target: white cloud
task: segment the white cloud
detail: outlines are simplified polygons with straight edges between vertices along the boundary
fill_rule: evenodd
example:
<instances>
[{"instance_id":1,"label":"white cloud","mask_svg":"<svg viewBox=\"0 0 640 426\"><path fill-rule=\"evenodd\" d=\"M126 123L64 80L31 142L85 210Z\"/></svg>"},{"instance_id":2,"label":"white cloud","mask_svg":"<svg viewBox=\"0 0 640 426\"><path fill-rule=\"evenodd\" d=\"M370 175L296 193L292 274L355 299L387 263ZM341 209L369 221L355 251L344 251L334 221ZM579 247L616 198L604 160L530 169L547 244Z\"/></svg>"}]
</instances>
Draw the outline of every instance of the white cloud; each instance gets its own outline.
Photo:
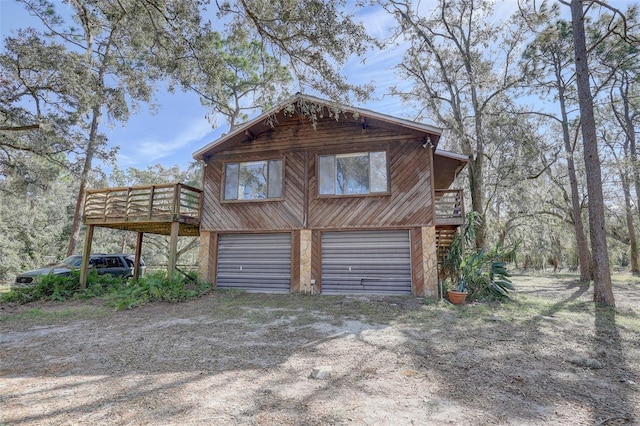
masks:
<instances>
[{"instance_id":1,"label":"white cloud","mask_svg":"<svg viewBox=\"0 0 640 426\"><path fill-rule=\"evenodd\" d=\"M178 133L173 135L168 133L148 135L142 139L132 141L122 144L118 156L118 163L134 166L153 164L165 159L168 164L175 164L191 159L191 153L214 138L215 131L213 131L209 122L205 118L190 120L181 125L182 129Z\"/></svg>"}]
</instances>

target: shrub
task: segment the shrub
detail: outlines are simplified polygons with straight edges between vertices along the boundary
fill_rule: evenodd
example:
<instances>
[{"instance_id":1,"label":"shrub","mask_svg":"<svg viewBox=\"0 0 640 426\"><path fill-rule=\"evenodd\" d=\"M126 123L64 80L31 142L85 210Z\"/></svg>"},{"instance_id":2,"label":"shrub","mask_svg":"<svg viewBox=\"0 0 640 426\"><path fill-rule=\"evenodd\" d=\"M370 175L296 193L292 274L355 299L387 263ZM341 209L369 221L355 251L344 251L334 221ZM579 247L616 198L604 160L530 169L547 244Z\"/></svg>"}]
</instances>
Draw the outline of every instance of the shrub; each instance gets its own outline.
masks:
<instances>
[{"instance_id":1,"label":"shrub","mask_svg":"<svg viewBox=\"0 0 640 426\"><path fill-rule=\"evenodd\" d=\"M87 288L79 289L79 271L72 271L70 275L64 276L48 274L36 277L33 287L17 288L0 295L0 301L24 304L38 300L61 301L71 299L89 299L99 297L104 297L108 304L119 309L128 309L155 301L177 302L200 296L210 288L209 284L198 280L192 276L179 277L175 276L171 281L166 278L166 274L159 272L142 277L138 280L123 281L121 277L113 276L108 274L98 275L94 270L89 274Z\"/></svg>"},{"instance_id":2,"label":"shrub","mask_svg":"<svg viewBox=\"0 0 640 426\"><path fill-rule=\"evenodd\" d=\"M163 301L172 303L178 302L197 297L205 293L211 286L207 283L196 280L194 281L189 277L180 277L176 275L170 281L164 272L157 272L140 278L139 280L130 282L119 289L120 290L109 293L110 305L120 309L128 309L143 305L150 302Z\"/></svg>"},{"instance_id":3,"label":"shrub","mask_svg":"<svg viewBox=\"0 0 640 426\"><path fill-rule=\"evenodd\" d=\"M518 245L508 248L497 245L491 250L482 249L477 251L472 247L475 239L475 229L481 219L477 212L473 211L467 215L464 225L457 232L447 252L443 257L442 266L442 274L447 288L462 291L467 291L469 300L492 298L509 298L509 291L514 290L504 259L511 259Z\"/></svg>"}]
</instances>

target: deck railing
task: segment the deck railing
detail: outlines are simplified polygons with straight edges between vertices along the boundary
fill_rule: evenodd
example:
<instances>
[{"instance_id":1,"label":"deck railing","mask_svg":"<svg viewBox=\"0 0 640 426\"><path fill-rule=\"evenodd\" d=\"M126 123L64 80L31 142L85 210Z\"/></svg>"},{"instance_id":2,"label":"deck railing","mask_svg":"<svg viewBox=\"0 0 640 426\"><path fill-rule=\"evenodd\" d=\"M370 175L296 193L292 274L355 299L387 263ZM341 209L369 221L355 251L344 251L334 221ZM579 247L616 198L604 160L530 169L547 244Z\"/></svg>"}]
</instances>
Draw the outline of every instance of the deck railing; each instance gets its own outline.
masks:
<instances>
[{"instance_id":1,"label":"deck railing","mask_svg":"<svg viewBox=\"0 0 640 426\"><path fill-rule=\"evenodd\" d=\"M465 215L463 197L463 190L459 189L450 189L446 190L436 190L435 193L436 201L435 205L436 213L436 224L444 224L459 225L463 223Z\"/></svg>"},{"instance_id":2,"label":"deck railing","mask_svg":"<svg viewBox=\"0 0 640 426\"><path fill-rule=\"evenodd\" d=\"M94 222L98 221L111 222L115 221L130 222L178 221L185 218L199 221L202 203L202 191L187 185L177 183L170 184L94 189L87 190L85 199L84 214L85 221Z\"/></svg>"}]
</instances>

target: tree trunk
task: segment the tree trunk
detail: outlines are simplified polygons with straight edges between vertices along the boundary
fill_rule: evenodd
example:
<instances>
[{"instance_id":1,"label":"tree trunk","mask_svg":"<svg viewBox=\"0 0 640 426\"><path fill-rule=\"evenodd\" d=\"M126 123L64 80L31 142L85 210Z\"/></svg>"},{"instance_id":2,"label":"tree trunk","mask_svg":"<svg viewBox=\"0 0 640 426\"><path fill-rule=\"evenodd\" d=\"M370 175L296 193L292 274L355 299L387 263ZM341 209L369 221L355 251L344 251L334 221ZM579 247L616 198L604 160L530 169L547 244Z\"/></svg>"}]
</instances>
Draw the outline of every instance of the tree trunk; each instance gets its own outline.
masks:
<instances>
[{"instance_id":1,"label":"tree trunk","mask_svg":"<svg viewBox=\"0 0 640 426\"><path fill-rule=\"evenodd\" d=\"M633 219L633 211L634 211L631 200L630 185L628 176L621 172L621 177L625 201L626 221L629 236L630 250L630 260L631 272L636 274L640 272L638 264L638 250L637 241Z\"/></svg>"},{"instance_id":2,"label":"tree trunk","mask_svg":"<svg viewBox=\"0 0 640 426\"><path fill-rule=\"evenodd\" d=\"M70 238L67 252L67 256L73 255L80 237L80 233L82 218L85 193L92 165L93 158L95 154L97 142L98 127L101 117L101 110L100 106L93 106L92 119L89 137L84 164L80 178L80 184L74 212Z\"/></svg>"},{"instance_id":3,"label":"tree trunk","mask_svg":"<svg viewBox=\"0 0 640 426\"><path fill-rule=\"evenodd\" d=\"M472 210L478 212L481 216L481 221L476 225L475 242L476 248L481 249L485 247L486 243L486 220L484 216L485 210L484 206L483 181L483 157L478 153L475 159L471 159L469 163L470 170L469 174L470 180L470 189L472 206Z\"/></svg>"},{"instance_id":4,"label":"tree trunk","mask_svg":"<svg viewBox=\"0 0 640 426\"><path fill-rule=\"evenodd\" d=\"M629 98L629 77L625 72L620 90L620 94L623 101L624 111L624 122L626 138L624 148L625 156L630 152L631 173L632 179L629 178L628 169L621 169L621 176L625 201L626 221L629 235L630 249L630 264L632 273L639 273L638 258L638 251L637 242L633 218L633 210L631 198L630 181L634 181L637 200L640 203L640 184L638 172L636 145L636 136L634 120L632 116L630 99ZM640 205L638 205L638 210L640 213Z\"/></svg>"},{"instance_id":5,"label":"tree trunk","mask_svg":"<svg viewBox=\"0 0 640 426\"><path fill-rule=\"evenodd\" d=\"M582 0L571 0L571 10L576 71L576 78L580 110L582 135L584 150L584 157L587 180L590 235L593 260L594 302L612 306L616 306L612 289L604 216L604 205L601 172L601 166L599 157L593 106L593 99L591 95L584 23L583 4Z\"/></svg>"},{"instance_id":6,"label":"tree trunk","mask_svg":"<svg viewBox=\"0 0 640 426\"><path fill-rule=\"evenodd\" d=\"M556 75L562 120L562 128L565 151L567 155L567 166L570 186L572 214L573 224L576 241L576 246L578 253L580 276L580 281L587 281L591 280L591 267L590 254L582 218L582 210L579 197L578 182L575 168L574 157L574 148L572 147L568 125L568 113L567 115L564 93L564 89L559 75Z\"/></svg>"}]
</instances>

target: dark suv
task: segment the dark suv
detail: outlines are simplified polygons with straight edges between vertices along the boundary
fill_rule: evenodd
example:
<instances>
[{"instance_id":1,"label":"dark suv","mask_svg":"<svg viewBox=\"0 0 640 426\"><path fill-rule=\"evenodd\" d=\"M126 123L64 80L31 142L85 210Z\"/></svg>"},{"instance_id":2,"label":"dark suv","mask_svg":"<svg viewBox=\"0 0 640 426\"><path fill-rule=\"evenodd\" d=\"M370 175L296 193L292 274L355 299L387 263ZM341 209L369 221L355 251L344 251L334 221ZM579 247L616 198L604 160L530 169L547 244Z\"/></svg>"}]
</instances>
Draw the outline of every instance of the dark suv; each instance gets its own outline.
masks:
<instances>
[{"instance_id":1,"label":"dark suv","mask_svg":"<svg viewBox=\"0 0 640 426\"><path fill-rule=\"evenodd\" d=\"M89 268L94 269L100 274L111 274L115 276L122 276L124 280L132 277L134 269L134 256L130 254L91 254L89 262ZM23 287L32 285L34 277L47 274L62 275L69 275L72 269L80 269L82 261L82 256L78 255L74 255L67 258L57 264L42 268L25 272L17 276L14 285L16 287ZM141 258L141 275L144 274L146 268L143 260Z\"/></svg>"}]
</instances>

